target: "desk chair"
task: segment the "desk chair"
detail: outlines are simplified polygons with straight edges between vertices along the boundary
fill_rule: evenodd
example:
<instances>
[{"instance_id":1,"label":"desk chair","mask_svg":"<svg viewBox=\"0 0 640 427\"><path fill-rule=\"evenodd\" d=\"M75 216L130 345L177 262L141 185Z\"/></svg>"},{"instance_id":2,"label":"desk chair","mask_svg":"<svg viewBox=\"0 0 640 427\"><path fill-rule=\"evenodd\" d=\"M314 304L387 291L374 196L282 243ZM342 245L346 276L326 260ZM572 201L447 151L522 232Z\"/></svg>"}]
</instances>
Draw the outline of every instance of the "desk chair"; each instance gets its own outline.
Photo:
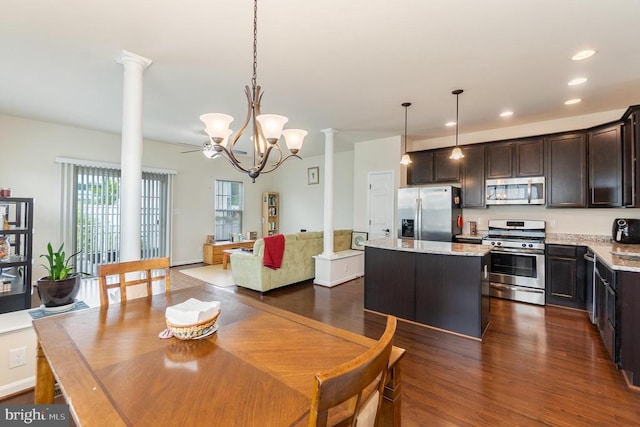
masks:
<instances>
[{"instance_id":1,"label":"desk chair","mask_svg":"<svg viewBox=\"0 0 640 427\"><path fill-rule=\"evenodd\" d=\"M361 427L375 426L380 412L389 360L392 348L392 341L395 333L397 321L394 316L387 316L386 329L376 345L357 357L341 365L316 374L315 378L308 427L320 426L335 425L334 421L340 420L339 425L347 425Z\"/></svg>"},{"instance_id":2,"label":"desk chair","mask_svg":"<svg viewBox=\"0 0 640 427\"><path fill-rule=\"evenodd\" d=\"M108 289L115 288L120 288L121 303L126 302L127 296L126 290L128 286L143 284L147 284L147 296L152 296L152 281L165 280L165 292L170 293L170 264L168 256L163 258L158 258L98 265L97 272L100 288L100 300L102 306L109 306ZM118 281L113 283L107 283L107 276L118 276ZM156 276L151 275L152 270L164 270L163 273ZM126 280L127 273L135 273L138 272L142 274L133 275L136 277Z\"/></svg>"}]
</instances>

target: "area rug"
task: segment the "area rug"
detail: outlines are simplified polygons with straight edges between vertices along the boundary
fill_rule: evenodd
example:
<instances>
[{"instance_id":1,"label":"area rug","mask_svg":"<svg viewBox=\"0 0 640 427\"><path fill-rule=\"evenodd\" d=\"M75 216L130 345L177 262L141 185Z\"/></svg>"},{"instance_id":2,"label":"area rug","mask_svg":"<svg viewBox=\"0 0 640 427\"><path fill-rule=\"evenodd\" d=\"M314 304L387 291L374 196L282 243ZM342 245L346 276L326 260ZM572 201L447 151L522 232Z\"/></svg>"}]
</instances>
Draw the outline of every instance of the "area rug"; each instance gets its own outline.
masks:
<instances>
[{"instance_id":1,"label":"area rug","mask_svg":"<svg viewBox=\"0 0 640 427\"><path fill-rule=\"evenodd\" d=\"M230 268L226 270L222 269L222 265L208 265L206 266L180 270L180 272L213 285L221 287L230 287L235 285L233 280L232 273Z\"/></svg>"}]
</instances>

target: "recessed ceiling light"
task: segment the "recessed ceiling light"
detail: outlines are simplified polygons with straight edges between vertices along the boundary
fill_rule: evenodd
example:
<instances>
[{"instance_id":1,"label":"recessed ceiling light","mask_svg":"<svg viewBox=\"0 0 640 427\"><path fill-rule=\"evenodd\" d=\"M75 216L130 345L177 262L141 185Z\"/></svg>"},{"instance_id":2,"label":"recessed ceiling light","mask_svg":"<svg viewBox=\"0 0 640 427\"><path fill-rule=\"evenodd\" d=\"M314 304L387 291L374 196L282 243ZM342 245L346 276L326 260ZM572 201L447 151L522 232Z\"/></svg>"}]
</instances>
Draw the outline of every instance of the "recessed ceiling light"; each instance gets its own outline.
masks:
<instances>
[{"instance_id":1,"label":"recessed ceiling light","mask_svg":"<svg viewBox=\"0 0 640 427\"><path fill-rule=\"evenodd\" d=\"M576 104L582 101L578 98L576 98L565 101L566 106L567 105L571 105Z\"/></svg>"},{"instance_id":2,"label":"recessed ceiling light","mask_svg":"<svg viewBox=\"0 0 640 427\"><path fill-rule=\"evenodd\" d=\"M587 78L582 77L580 78L575 78L568 82L568 85L571 86L579 85L585 83L587 80Z\"/></svg>"},{"instance_id":3,"label":"recessed ceiling light","mask_svg":"<svg viewBox=\"0 0 640 427\"><path fill-rule=\"evenodd\" d=\"M450 127L455 126L456 124L456 122L454 121L450 121L446 123L445 126Z\"/></svg>"},{"instance_id":4,"label":"recessed ceiling light","mask_svg":"<svg viewBox=\"0 0 640 427\"><path fill-rule=\"evenodd\" d=\"M513 115L513 111L505 111L501 113L500 112L500 117L509 117Z\"/></svg>"},{"instance_id":5,"label":"recessed ceiling light","mask_svg":"<svg viewBox=\"0 0 640 427\"><path fill-rule=\"evenodd\" d=\"M573 55L571 59L575 61L583 60L588 58L592 56L596 53L596 51L591 49L587 49L578 52L574 55Z\"/></svg>"}]
</instances>

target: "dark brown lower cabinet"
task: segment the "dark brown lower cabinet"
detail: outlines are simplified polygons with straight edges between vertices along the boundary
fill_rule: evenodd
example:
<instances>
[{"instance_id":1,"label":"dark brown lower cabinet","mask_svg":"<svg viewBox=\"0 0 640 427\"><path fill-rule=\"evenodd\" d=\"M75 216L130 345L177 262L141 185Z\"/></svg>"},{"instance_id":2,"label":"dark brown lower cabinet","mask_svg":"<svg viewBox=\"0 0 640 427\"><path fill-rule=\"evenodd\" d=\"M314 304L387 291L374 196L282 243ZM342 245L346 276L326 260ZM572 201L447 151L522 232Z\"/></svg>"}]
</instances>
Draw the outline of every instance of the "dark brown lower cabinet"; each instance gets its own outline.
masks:
<instances>
[{"instance_id":1,"label":"dark brown lower cabinet","mask_svg":"<svg viewBox=\"0 0 640 427\"><path fill-rule=\"evenodd\" d=\"M490 303L488 267L490 263L490 254L483 256L464 256L433 254L399 250L365 247L365 308L445 330L480 339L489 322Z\"/></svg>"},{"instance_id":2,"label":"dark brown lower cabinet","mask_svg":"<svg viewBox=\"0 0 640 427\"><path fill-rule=\"evenodd\" d=\"M621 366L634 386L640 387L640 307L637 302L640 301L640 273L624 271L617 271L617 285L620 313L619 335L620 339L620 358Z\"/></svg>"},{"instance_id":3,"label":"dark brown lower cabinet","mask_svg":"<svg viewBox=\"0 0 640 427\"><path fill-rule=\"evenodd\" d=\"M546 275L545 279L546 285L546 303L581 309L586 309L586 266L584 258L587 248L583 246L565 245L546 245Z\"/></svg>"}]
</instances>

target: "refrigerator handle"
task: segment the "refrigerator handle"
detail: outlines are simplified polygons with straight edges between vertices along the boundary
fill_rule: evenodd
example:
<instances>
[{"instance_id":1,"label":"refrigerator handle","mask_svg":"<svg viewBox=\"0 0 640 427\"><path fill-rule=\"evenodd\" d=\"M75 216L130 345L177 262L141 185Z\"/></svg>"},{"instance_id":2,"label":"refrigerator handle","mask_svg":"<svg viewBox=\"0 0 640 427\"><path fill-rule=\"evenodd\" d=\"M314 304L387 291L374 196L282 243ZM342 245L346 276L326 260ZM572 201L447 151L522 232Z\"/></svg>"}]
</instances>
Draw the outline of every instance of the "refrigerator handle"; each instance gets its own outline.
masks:
<instances>
[{"instance_id":1,"label":"refrigerator handle","mask_svg":"<svg viewBox=\"0 0 640 427\"><path fill-rule=\"evenodd\" d=\"M421 234L422 228L422 211L421 213L422 207L422 200L420 199L416 199L415 206L415 215L414 213L415 229L418 231L415 231L414 235L414 239L417 240L422 240Z\"/></svg>"},{"instance_id":2,"label":"refrigerator handle","mask_svg":"<svg viewBox=\"0 0 640 427\"><path fill-rule=\"evenodd\" d=\"M531 203L532 181L530 178L528 181L527 191L528 197L528 204L530 204Z\"/></svg>"}]
</instances>

